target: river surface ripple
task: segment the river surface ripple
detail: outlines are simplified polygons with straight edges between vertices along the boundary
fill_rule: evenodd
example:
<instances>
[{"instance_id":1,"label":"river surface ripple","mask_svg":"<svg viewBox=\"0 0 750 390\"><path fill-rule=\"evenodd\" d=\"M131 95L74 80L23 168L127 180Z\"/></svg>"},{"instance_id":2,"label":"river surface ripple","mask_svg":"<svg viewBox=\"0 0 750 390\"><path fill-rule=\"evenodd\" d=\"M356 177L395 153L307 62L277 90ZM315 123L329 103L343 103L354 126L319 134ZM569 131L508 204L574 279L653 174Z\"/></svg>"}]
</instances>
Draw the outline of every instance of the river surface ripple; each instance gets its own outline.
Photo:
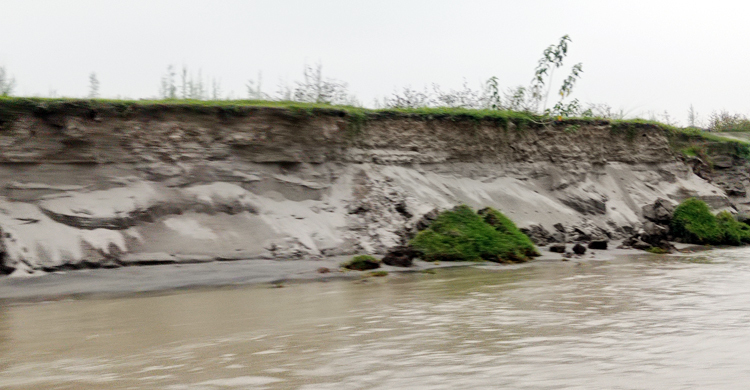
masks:
<instances>
[{"instance_id":1,"label":"river surface ripple","mask_svg":"<svg viewBox=\"0 0 750 390\"><path fill-rule=\"evenodd\" d=\"M476 268L445 270L432 274L393 275L362 282L342 281L298 284L279 289L262 286L212 289L112 298L93 298L0 307L0 388L24 389L432 389L745 389L750 381L750 249L717 250L683 257L641 256L610 261L550 262L503 270Z\"/></svg>"}]
</instances>

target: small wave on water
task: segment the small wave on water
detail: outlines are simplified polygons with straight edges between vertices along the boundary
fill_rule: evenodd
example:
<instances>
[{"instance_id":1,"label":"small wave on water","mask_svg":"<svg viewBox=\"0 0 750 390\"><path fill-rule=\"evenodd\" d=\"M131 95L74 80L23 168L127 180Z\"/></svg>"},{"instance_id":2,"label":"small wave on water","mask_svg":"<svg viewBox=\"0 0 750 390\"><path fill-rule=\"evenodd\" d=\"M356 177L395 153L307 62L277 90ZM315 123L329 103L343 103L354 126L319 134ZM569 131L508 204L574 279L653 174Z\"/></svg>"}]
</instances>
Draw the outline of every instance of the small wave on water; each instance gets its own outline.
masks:
<instances>
[{"instance_id":1,"label":"small wave on water","mask_svg":"<svg viewBox=\"0 0 750 390\"><path fill-rule=\"evenodd\" d=\"M365 283L346 281L292 285L280 290L261 287L229 288L111 299L90 299L0 307L0 388L19 389L342 389L644 389L741 389L750 374L750 249L742 248L679 256L639 256L609 261L551 262L504 270L470 268L438 271L434 274L395 275Z\"/></svg>"}]
</instances>

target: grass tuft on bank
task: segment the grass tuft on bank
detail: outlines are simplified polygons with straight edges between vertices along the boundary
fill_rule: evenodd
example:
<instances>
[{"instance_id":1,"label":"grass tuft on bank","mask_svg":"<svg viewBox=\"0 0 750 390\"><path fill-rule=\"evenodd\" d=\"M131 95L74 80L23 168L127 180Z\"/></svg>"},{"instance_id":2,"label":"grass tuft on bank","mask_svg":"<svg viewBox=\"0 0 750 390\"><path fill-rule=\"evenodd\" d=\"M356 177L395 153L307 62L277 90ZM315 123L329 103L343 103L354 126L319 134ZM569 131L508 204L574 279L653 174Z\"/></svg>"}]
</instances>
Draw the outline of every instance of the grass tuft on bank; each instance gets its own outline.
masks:
<instances>
[{"instance_id":1,"label":"grass tuft on bank","mask_svg":"<svg viewBox=\"0 0 750 390\"><path fill-rule=\"evenodd\" d=\"M372 256L368 255L359 255L354 257L348 261L341 264L342 267L347 269L361 271L370 270L380 268L381 264L381 261Z\"/></svg>"},{"instance_id":2,"label":"grass tuft on bank","mask_svg":"<svg viewBox=\"0 0 750 390\"><path fill-rule=\"evenodd\" d=\"M750 226L736 220L728 211L723 211L714 217L706 203L696 198L689 198L681 203L674 211L671 224L672 234L686 243L717 245L740 245L750 243Z\"/></svg>"},{"instance_id":3,"label":"grass tuft on bank","mask_svg":"<svg viewBox=\"0 0 750 390\"><path fill-rule=\"evenodd\" d=\"M441 213L429 228L418 233L415 238L411 240L410 245L423 252L423 259L429 261L476 261L485 260L497 262L524 262L539 254L530 239L517 228L515 224L498 211L490 208L484 209L477 213L465 204Z\"/></svg>"}]
</instances>

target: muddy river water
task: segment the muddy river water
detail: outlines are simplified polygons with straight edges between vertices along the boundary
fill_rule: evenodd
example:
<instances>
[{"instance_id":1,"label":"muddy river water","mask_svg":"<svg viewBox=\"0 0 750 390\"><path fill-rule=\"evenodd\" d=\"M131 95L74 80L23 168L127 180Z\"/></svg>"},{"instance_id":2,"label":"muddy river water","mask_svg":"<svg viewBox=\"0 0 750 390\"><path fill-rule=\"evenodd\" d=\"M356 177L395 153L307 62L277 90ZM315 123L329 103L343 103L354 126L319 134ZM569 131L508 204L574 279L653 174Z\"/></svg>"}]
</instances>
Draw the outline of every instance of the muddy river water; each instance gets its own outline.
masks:
<instances>
[{"instance_id":1,"label":"muddy river water","mask_svg":"<svg viewBox=\"0 0 750 390\"><path fill-rule=\"evenodd\" d=\"M0 389L25 389L453 389L742 389L750 387L750 249L731 249L677 257L648 255L607 261L549 262L498 271L479 268L463 268L350 281L306 282L273 289L267 285L207 289L118 297L94 297L33 304L4 304L0 309Z\"/></svg>"}]
</instances>

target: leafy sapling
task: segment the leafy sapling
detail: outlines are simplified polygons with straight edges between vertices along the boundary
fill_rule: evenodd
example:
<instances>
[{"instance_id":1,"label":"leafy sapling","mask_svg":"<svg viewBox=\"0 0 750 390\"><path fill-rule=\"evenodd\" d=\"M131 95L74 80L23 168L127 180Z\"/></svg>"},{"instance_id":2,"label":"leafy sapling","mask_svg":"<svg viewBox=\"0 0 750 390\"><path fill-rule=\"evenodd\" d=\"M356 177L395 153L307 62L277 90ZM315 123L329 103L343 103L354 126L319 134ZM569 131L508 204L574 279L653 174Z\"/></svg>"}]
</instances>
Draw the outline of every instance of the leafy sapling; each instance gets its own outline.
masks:
<instances>
[{"instance_id":1,"label":"leafy sapling","mask_svg":"<svg viewBox=\"0 0 750 390\"><path fill-rule=\"evenodd\" d=\"M547 104L549 95L552 88L552 82L555 70L563 66L563 63L568 53L568 44L572 41L568 35L564 35L557 45L551 45L545 49L537 65L530 89L537 106L542 103L542 111L545 115L566 116L570 116L577 115L580 111L580 104L575 100L565 105L564 99L570 95L576 82L580 77L583 72L582 67L582 63L575 64L571 69L571 73L563 82L559 90L560 99L552 109L547 109Z\"/></svg>"}]
</instances>

